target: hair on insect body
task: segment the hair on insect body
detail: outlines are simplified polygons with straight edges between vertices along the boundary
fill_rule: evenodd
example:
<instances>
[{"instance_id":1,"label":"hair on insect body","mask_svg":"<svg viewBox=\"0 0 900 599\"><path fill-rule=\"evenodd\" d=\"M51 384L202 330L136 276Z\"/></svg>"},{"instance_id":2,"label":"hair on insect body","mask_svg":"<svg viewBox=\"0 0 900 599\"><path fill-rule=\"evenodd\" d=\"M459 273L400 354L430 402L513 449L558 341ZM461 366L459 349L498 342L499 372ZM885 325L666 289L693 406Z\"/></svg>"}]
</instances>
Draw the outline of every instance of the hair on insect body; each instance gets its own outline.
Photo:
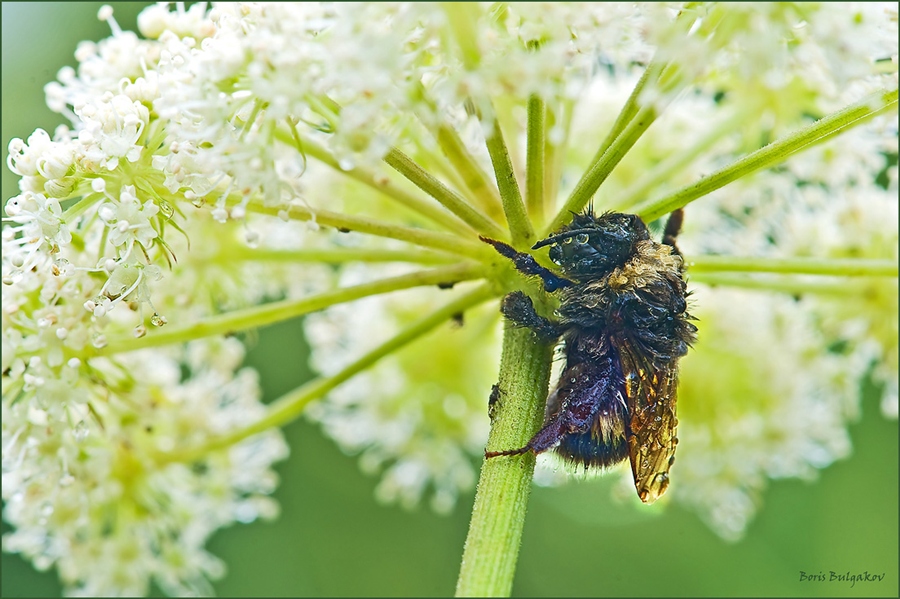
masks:
<instances>
[{"instance_id":1,"label":"hair on insect body","mask_svg":"<svg viewBox=\"0 0 900 599\"><path fill-rule=\"evenodd\" d=\"M532 250L549 246L550 260L559 267L559 273L540 266L530 254L519 252L505 243L482 237L524 274L541 278L545 291L559 294L558 320L550 320L537 313L530 297L519 290L508 295L501 302L501 312L511 323L531 329L544 343L562 342L565 364L558 382L549 395L544 425L523 448L485 452L486 458L520 455L529 451L540 453L553 449L567 461L586 466L610 467L629 458L638 497L649 504L666 492L676 447L678 361L697 337L687 307L683 260L674 242L683 222L683 210L676 210L668 219L661 244L652 240L644 222L637 215L609 212L597 216L589 209L554 234L536 243Z\"/></svg>"}]
</instances>

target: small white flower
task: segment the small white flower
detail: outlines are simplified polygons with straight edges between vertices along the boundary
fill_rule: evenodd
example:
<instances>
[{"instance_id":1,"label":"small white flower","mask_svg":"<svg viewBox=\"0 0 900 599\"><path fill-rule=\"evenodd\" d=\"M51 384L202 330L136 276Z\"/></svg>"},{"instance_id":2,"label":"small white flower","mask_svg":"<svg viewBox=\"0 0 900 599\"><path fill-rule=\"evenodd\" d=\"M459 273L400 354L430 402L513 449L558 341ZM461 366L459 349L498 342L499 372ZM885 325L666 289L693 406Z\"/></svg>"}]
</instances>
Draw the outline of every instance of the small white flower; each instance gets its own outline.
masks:
<instances>
[{"instance_id":1,"label":"small white flower","mask_svg":"<svg viewBox=\"0 0 900 599\"><path fill-rule=\"evenodd\" d=\"M147 249L158 235L151 221L159 214L159 207L152 201L142 201L137 197L135 186L124 186L121 191L117 203L108 203L101 207L101 216L110 228L109 239L113 246L119 247L124 245L123 252L124 256L130 254L132 246L136 241Z\"/></svg>"},{"instance_id":2,"label":"small white flower","mask_svg":"<svg viewBox=\"0 0 900 599\"><path fill-rule=\"evenodd\" d=\"M83 147L84 160L88 164L94 164L110 170L116 170L119 158L124 158L133 163L139 159L144 148L139 142L149 119L149 111L147 107L123 94L114 95L108 92L98 100L75 106L75 112L82 124L77 138Z\"/></svg>"},{"instance_id":3,"label":"small white flower","mask_svg":"<svg viewBox=\"0 0 900 599\"><path fill-rule=\"evenodd\" d=\"M131 379L127 396L114 386L103 388L80 379L76 388L91 399L92 411L72 402L71 385L63 385L55 401L64 409L40 413L43 421L36 424L27 418L29 407L52 401L45 393L42 399L30 394L15 404L3 403L3 455L16 465L3 473L4 516L17 529L4 537L4 548L34 558L41 569L56 564L70 594L91 596L147 594L152 579L170 595L211 594L208 578L222 577L225 567L202 547L212 532L237 520L246 522L278 513L264 494L272 492L276 479L270 464L287 456L287 448L278 432L267 432L226 450L210 454L191 465L154 463L161 452L183 442L198 443L213 435L228 431L261 414L256 377L246 371L232 375L233 362L213 369L196 363L189 380L180 384L179 359L154 351L123 360ZM206 346L205 353L242 353L239 343L233 340L194 343ZM108 375L118 367L93 363Z\"/></svg>"}]
</instances>

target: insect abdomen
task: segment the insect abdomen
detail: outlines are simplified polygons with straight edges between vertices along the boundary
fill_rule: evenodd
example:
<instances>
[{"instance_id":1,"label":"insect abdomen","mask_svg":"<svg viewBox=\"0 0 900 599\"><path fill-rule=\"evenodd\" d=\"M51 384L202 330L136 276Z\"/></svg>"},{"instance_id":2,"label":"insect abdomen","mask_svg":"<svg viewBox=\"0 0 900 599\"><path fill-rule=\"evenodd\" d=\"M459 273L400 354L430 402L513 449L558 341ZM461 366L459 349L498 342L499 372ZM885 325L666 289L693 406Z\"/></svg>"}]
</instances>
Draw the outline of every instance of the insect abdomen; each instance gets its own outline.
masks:
<instances>
[{"instance_id":1,"label":"insect abdomen","mask_svg":"<svg viewBox=\"0 0 900 599\"><path fill-rule=\"evenodd\" d=\"M563 436L556 450L559 455L570 462L587 466L609 467L624 461L628 456L628 447L624 437L615 437L604 442L600 441L589 430L582 433L574 433Z\"/></svg>"}]
</instances>

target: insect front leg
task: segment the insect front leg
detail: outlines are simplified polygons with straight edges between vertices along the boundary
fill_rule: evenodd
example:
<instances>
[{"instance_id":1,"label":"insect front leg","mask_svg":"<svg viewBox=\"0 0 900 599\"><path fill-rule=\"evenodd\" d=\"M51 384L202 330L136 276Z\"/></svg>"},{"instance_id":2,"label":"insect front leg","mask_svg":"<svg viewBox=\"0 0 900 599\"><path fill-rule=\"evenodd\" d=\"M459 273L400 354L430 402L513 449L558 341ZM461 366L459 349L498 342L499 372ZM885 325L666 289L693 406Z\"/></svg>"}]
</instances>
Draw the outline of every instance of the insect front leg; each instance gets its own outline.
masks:
<instances>
[{"instance_id":1,"label":"insect front leg","mask_svg":"<svg viewBox=\"0 0 900 599\"><path fill-rule=\"evenodd\" d=\"M534 307L532 300L523 291L516 291L505 296L501 303L501 313L510 321L519 326L526 327L533 331L543 343L555 343L563 333L562 326L538 314Z\"/></svg>"},{"instance_id":2,"label":"insect front leg","mask_svg":"<svg viewBox=\"0 0 900 599\"><path fill-rule=\"evenodd\" d=\"M517 270L527 275L540 277L544 284L544 289L548 292L552 292L558 289L575 285L572 281L558 276L552 271L541 266L535 260L530 254L519 252L509 245L503 242L480 236L479 239L493 246L501 255L512 260Z\"/></svg>"}]
</instances>

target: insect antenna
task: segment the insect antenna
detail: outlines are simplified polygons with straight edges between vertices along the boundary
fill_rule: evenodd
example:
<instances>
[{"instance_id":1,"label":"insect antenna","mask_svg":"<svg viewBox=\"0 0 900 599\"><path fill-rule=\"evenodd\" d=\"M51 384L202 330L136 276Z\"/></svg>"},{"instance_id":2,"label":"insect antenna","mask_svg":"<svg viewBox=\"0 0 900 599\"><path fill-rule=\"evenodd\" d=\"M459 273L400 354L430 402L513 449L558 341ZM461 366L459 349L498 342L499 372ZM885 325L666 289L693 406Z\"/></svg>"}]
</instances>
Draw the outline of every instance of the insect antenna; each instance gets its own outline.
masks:
<instances>
[{"instance_id":1,"label":"insect antenna","mask_svg":"<svg viewBox=\"0 0 900 599\"><path fill-rule=\"evenodd\" d=\"M584 229L577 229L568 231L549 237L538 242L532 246L533 250L562 241L568 238L571 238L583 233L586 234L597 233L598 229L594 228L586 228Z\"/></svg>"}]
</instances>

